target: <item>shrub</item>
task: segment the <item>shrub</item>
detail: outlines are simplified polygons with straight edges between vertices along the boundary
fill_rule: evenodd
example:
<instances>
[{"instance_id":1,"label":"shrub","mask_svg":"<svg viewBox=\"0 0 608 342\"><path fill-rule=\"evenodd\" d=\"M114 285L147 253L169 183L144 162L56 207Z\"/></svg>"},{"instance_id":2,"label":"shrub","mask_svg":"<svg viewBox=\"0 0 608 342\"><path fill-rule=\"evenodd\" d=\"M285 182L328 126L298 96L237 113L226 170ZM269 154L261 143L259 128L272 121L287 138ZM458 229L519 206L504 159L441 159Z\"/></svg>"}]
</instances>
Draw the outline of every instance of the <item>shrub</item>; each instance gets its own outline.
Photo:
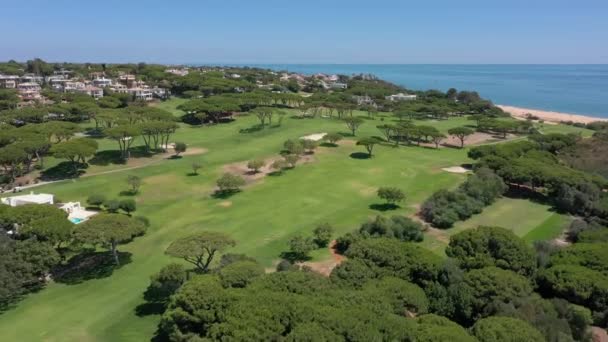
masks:
<instances>
[{"instance_id":1,"label":"shrub","mask_svg":"<svg viewBox=\"0 0 608 342\"><path fill-rule=\"evenodd\" d=\"M247 168L248 168L254 172L257 173L259 172L261 168L265 166L265 161L261 159L256 159L249 161L247 164Z\"/></svg>"},{"instance_id":2,"label":"shrub","mask_svg":"<svg viewBox=\"0 0 608 342\"><path fill-rule=\"evenodd\" d=\"M136 204L135 200L131 199L124 199L119 202L119 208L124 211L128 214L132 213L132 212L136 211Z\"/></svg>"},{"instance_id":3,"label":"shrub","mask_svg":"<svg viewBox=\"0 0 608 342\"><path fill-rule=\"evenodd\" d=\"M337 133L328 133L322 138L332 144L335 144L339 141L343 139L343 137L341 134Z\"/></svg>"},{"instance_id":4,"label":"shrub","mask_svg":"<svg viewBox=\"0 0 608 342\"><path fill-rule=\"evenodd\" d=\"M174 149L176 157L177 156L182 153L186 151L187 147L187 146L185 143L181 142L176 142L174 145Z\"/></svg>"},{"instance_id":5,"label":"shrub","mask_svg":"<svg viewBox=\"0 0 608 342\"><path fill-rule=\"evenodd\" d=\"M120 209L120 201L113 199L109 200L106 200L103 205L104 205L104 207L108 212L115 213Z\"/></svg>"},{"instance_id":6,"label":"shrub","mask_svg":"<svg viewBox=\"0 0 608 342\"><path fill-rule=\"evenodd\" d=\"M252 261L239 261L230 264L222 268L219 272L220 282L224 288L229 288L227 287L241 288L246 287L254 278L264 274L264 269L259 263Z\"/></svg>"},{"instance_id":7,"label":"shrub","mask_svg":"<svg viewBox=\"0 0 608 342\"><path fill-rule=\"evenodd\" d=\"M331 239L333 232L333 228L328 223L324 223L317 226L313 232L314 236L314 241L318 248L322 248L327 247Z\"/></svg>"},{"instance_id":8,"label":"shrub","mask_svg":"<svg viewBox=\"0 0 608 342\"><path fill-rule=\"evenodd\" d=\"M405 199L405 195L403 191L395 187L380 187L377 191L377 193L378 197L386 201L387 203L392 204L403 201Z\"/></svg>"},{"instance_id":9,"label":"shrub","mask_svg":"<svg viewBox=\"0 0 608 342\"><path fill-rule=\"evenodd\" d=\"M218 187L220 192L238 192L243 185L245 185L245 180L240 176L229 173L224 173L217 181L216 183Z\"/></svg>"},{"instance_id":10,"label":"shrub","mask_svg":"<svg viewBox=\"0 0 608 342\"><path fill-rule=\"evenodd\" d=\"M105 200L106 202L106 198L104 195L98 194L91 194L87 199L87 204L91 205L92 206L99 207L104 204Z\"/></svg>"}]
</instances>

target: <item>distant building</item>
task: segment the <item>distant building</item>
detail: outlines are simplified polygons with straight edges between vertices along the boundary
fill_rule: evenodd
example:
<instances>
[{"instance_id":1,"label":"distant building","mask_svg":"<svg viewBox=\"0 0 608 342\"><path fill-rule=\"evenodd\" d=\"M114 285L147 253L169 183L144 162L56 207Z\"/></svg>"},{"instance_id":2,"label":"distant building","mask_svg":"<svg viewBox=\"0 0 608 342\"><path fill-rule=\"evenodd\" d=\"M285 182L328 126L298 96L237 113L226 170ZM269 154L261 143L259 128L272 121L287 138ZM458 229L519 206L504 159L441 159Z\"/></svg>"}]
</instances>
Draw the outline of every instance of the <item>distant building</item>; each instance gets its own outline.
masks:
<instances>
[{"instance_id":1,"label":"distant building","mask_svg":"<svg viewBox=\"0 0 608 342\"><path fill-rule=\"evenodd\" d=\"M172 68L170 69L166 69L165 72L180 76L185 76L189 74L189 70L184 68L179 69L177 68Z\"/></svg>"},{"instance_id":2,"label":"distant building","mask_svg":"<svg viewBox=\"0 0 608 342\"><path fill-rule=\"evenodd\" d=\"M408 101L415 100L417 99L417 95L410 94L398 93L399 94L389 95L391 96L386 96L385 99L391 101Z\"/></svg>"},{"instance_id":3,"label":"distant building","mask_svg":"<svg viewBox=\"0 0 608 342\"><path fill-rule=\"evenodd\" d=\"M87 85L81 92L93 97L93 98L98 99L103 97L103 89L95 86L89 85Z\"/></svg>"},{"instance_id":4,"label":"distant building","mask_svg":"<svg viewBox=\"0 0 608 342\"><path fill-rule=\"evenodd\" d=\"M44 82L44 77L35 75L33 74L26 74L20 77L20 82L25 83L36 83L40 85L42 85Z\"/></svg>"},{"instance_id":5,"label":"distant building","mask_svg":"<svg viewBox=\"0 0 608 342\"><path fill-rule=\"evenodd\" d=\"M0 200L3 204L8 205L14 207L22 205L31 204L54 204L54 196L51 194L35 194L32 192L27 195L22 195L10 197L1 198Z\"/></svg>"},{"instance_id":6,"label":"distant building","mask_svg":"<svg viewBox=\"0 0 608 342\"><path fill-rule=\"evenodd\" d=\"M19 80L19 76L13 75L0 75L0 88L16 89Z\"/></svg>"},{"instance_id":7,"label":"distant building","mask_svg":"<svg viewBox=\"0 0 608 342\"><path fill-rule=\"evenodd\" d=\"M124 85L122 84L114 83L108 87L110 90L116 93L129 93L129 89Z\"/></svg>"},{"instance_id":8,"label":"distant building","mask_svg":"<svg viewBox=\"0 0 608 342\"><path fill-rule=\"evenodd\" d=\"M99 87L103 88L111 86L113 83L112 79L110 79L103 77L99 77L101 78L94 78L92 82L95 87Z\"/></svg>"},{"instance_id":9,"label":"distant building","mask_svg":"<svg viewBox=\"0 0 608 342\"><path fill-rule=\"evenodd\" d=\"M345 83L337 82L332 82L334 83L330 83L329 86L332 89L347 89L348 87L349 86Z\"/></svg>"},{"instance_id":10,"label":"distant building","mask_svg":"<svg viewBox=\"0 0 608 342\"><path fill-rule=\"evenodd\" d=\"M370 105L375 104L375 103L371 97L367 95L361 96L356 96L356 95L352 97L358 105Z\"/></svg>"},{"instance_id":11,"label":"distant building","mask_svg":"<svg viewBox=\"0 0 608 342\"><path fill-rule=\"evenodd\" d=\"M135 85L136 79L135 75L125 74L127 75L123 75L119 76L118 80L119 82L120 83L124 85L128 88L133 88Z\"/></svg>"},{"instance_id":12,"label":"distant building","mask_svg":"<svg viewBox=\"0 0 608 342\"><path fill-rule=\"evenodd\" d=\"M154 95L153 91L149 88L131 88L127 90L129 91L128 92L133 95L136 100L150 101L154 99Z\"/></svg>"},{"instance_id":13,"label":"distant building","mask_svg":"<svg viewBox=\"0 0 608 342\"><path fill-rule=\"evenodd\" d=\"M25 82L23 83L19 83L17 87L18 92L21 99L25 101L36 100L41 98L41 93L40 95L41 88L39 84L34 82Z\"/></svg>"}]
</instances>

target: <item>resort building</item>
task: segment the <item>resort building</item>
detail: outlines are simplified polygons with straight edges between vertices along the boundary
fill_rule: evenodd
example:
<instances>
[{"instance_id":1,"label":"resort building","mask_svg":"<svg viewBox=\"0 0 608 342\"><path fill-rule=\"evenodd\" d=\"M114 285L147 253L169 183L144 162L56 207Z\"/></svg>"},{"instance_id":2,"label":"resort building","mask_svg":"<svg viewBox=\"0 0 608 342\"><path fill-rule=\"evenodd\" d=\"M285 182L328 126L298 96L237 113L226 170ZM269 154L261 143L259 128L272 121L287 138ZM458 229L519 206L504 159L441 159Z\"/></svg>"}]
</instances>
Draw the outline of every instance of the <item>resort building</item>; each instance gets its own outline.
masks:
<instances>
[{"instance_id":1,"label":"resort building","mask_svg":"<svg viewBox=\"0 0 608 342\"><path fill-rule=\"evenodd\" d=\"M133 95L136 100L150 101L153 100L154 95L152 90L148 88L132 88L128 89L128 92Z\"/></svg>"},{"instance_id":2,"label":"resort building","mask_svg":"<svg viewBox=\"0 0 608 342\"><path fill-rule=\"evenodd\" d=\"M113 83L112 79L110 79L103 77L99 77L101 78L96 78L92 81L94 86L97 87L103 88L111 86Z\"/></svg>"},{"instance_id":3,"label":"resort building","mask_svg":"<svg viewBox=\"0 0 608 342\"><path fill-rule=\"evenodd\" d=\"M36 100L41 98L40 94L41 88L39 84L34 82L27 82L23 83L19 83L17 87L18 92L21 99L25 101Z\"/></svg>"},{"instance_id":4,"label":"resort building","mask_svg":"<svg viewBox=\"0 0 608 342\"><path fill-rule=\"evenodd\" d=\"M127 75L123 75L119 76L118 80L119 82L120 83L124 85L128 88L132 88L136 86L135 85L136 78L134 75L126 74Z\"/></svg>"},{"instance_id":5,"label":"resort building","mask_svg":"<svg viewBox=\"0 0 608 342\"><path fill-rule=\"evenodd\" d=\"M10 197L1 198L0 200L2 204L8 205L14 207L30 204L42 204L55 205L54 200L54 195L50 194L35 194L32 192L27 195L21 195ZM87 220L92 216L97 214L97 212L86 210L81 206L80 202L69 202L67 203L63 203L57 204L57 207L68 213L68 219L73 223L77 224Z\"/></svg>"},{"instance_id":6,"label":"resort building","mask_svg":"<svg viewBox=\"0 0 608 342\"><path fill-rule=\"evenodd\" d=\"M35 75L33 74L26 74L22 76L21 75L20 82L25 83L36 83L40 85L42 85L44 82L44 77Z\"/></svg>"},{"instance_id":7,"label":"resort building","mask_svg":"<svg viewBox=\"0 0 608 342\"><path fill-rule=\"evenodd\" d=\"M184 68L179 69L175 68L170 68L172 69L166 69L165 71L166 73L170 73L179 76L185 76L189 74L189 70Z\"/></svg>"},{"instance_id":8,"label":"resort building","mask_svg":"<svg viewBox=\"0 0 608 342\"><path fill-rule=\"evenodd\" d=\"M358 105L366 105L375 104L375 103L371 97L367 95L361 96L354 95L352 98L357 104Z\"/></svg>"},{"instance_id":9,"label":"resort building","mask_svg":"<svg viewBox=\"0 0 608 342\"><path fill-rule=\"evenodd\" d=\"M337 82L332 82L334 83L330 83L329 86L332 89L347 89L348 87L349 86L345 83Z\"/></svg>"},{"instance_id":10,"label":"resort building","mask_svg":"<svg viewBox=\"0 0 608 342\"><path fill-rule=\"evenodd\" d=\"M116 93L129 93L129 90L125 85L117 83L114 83L108 87L110 90Z\"/></svg>"},{"instance_id":11,"label":"resort building","mask_svg":"<svg viewBox=\"0 0 608 342\"><path fill-rule=\"evenodd\" d=\"M13 75L0 75L0 88L16 89L19 80L19 76Z\"/></svg>"},{"instance_id":12,"label":"resort building","mask_svg":"<svg viewBox=\"0 0 608 342\"><path fill-rule=\"evenodd\" d=\"M51 194L35 194L32 192L27 195L22 195L10 197L1 198L0 200L3 204L8 205L14 207L22 205L31 204L54 204L54 196Z\"/></svg>"},{"instance_id":13,"label":"resort building","mask_svg":"<svg viewBox=\"0 0 608 342\"><path fill-rule=\"evenodd\" d=\"M417 95L410 94L398 93L399 94L389 95L391 96L386 96L385 99L391 101L406 101L415 100L417 99Z\"/></svg>"}]
</instances>

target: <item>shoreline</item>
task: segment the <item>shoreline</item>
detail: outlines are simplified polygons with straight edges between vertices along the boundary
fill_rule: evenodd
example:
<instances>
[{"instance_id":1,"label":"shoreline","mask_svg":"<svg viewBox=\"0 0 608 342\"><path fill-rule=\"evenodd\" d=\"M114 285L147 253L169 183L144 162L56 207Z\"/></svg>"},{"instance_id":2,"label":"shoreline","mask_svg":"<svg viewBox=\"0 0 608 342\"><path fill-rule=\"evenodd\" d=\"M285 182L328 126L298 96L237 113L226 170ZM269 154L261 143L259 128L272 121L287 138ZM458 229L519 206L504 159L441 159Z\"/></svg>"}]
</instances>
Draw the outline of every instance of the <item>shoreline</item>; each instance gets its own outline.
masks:
<instances>
[{"instance_id":1,"label":"shoreline","mask_svg":"<svg viewBox=\"0 0 608 342\"><path fill-rule=\"evenodd\" d=\"M547 122L558 123L565 121L570 121L576 123L581 123L586 124L599 121L608 121L608 118L603 118L584 115L542 110L525 108L515 106L503 105L495 105L504 111L510 113L513 117L523 119L527 118L526 114L531 114Z\"/></svg>"}]
</instances>

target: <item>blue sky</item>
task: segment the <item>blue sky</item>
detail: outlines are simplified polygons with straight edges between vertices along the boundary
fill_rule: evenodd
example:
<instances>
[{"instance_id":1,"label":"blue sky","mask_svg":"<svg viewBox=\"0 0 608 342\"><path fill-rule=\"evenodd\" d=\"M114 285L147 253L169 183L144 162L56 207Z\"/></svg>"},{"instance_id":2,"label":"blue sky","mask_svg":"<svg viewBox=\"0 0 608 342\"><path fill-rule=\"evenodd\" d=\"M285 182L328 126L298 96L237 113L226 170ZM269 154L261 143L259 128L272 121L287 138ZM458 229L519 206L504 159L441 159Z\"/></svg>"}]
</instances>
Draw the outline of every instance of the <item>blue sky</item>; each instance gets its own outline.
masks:
<instances>
[{"instance_id":1,"label":"blue sky","mask_svg":"<svg viewBox=\"0 0 608 342\"><path fill-rule=\"evenodd\" d=\"M390 1L386 0L361 1L325 0L290 1L258 0L141 1L137 0L71 1L16 1L0 0L0 60L41 58L53 61L78 61L190 63L499 63L608 63L608 0L511 0L507 1L481 0Z\"/></svg>"}]
</instances>

